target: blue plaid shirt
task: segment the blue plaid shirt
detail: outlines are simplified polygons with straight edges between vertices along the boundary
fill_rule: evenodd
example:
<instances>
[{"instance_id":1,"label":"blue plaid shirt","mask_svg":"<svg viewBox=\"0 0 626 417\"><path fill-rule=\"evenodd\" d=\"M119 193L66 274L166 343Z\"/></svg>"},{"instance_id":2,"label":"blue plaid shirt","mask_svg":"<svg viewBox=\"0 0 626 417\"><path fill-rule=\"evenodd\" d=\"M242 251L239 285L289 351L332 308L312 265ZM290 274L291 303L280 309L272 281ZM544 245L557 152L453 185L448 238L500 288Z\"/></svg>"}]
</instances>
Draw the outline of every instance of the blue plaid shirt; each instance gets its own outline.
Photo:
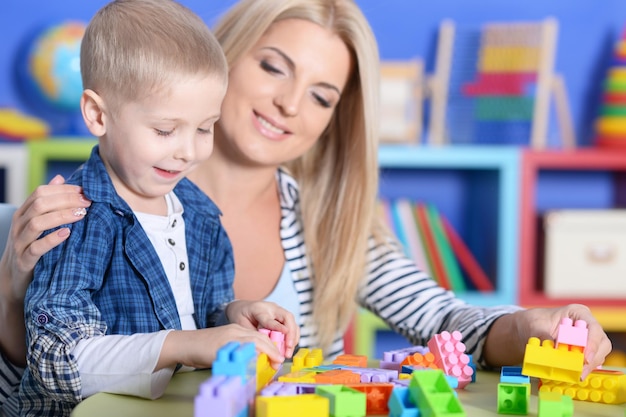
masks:
<instances>
[{"instance_id":1,"label":"blue plaid shirt","mask_svg":"<svg viewBox=\"0 0 626 417\"><path fill-rule=\"evenodd\" d=\"M182 329L173 293L158 256L130 207L117 194L95 146L87 162L67 182L81 185L87 198L93 202L85 219L70 225L71 234L68 240L42 257L35 268L34 279L28 290L25 301L25 314L28 348L28 366L20 387L20 405L23 415L67 415L81 399L81 381L76 362L71 352L79 340L107 334L128 334L156 332L165 329ZM220 222L220 212L216 205L190 181L184 179L173 189L183 206L190 277L195 311L194 318L198 328L211 327L224 320L223 305L233 299L234 262L231 244Z\"/></svg>"}]
</instances>

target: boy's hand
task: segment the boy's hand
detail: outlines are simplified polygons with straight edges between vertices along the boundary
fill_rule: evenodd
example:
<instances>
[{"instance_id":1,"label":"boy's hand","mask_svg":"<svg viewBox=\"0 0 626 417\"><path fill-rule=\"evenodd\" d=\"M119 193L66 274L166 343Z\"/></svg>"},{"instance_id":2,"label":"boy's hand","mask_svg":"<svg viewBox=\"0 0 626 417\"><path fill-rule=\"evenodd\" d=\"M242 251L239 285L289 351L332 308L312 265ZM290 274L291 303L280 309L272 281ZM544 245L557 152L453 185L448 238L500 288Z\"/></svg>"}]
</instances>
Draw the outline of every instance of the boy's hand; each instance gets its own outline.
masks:
<instances>
[{"instance_id":1,"label":"boy's hand","mask_svg":"<svg viewBox=\"0 0 626 417\"><path fill-rule=\"evenodd\" d=\"M236 323L242 326L256 331L260 328L265 328L270 330L282 332L285 336L285 357L291 358L299 341L299 326L296 324L294 316L290 312L274 303L262 301L252 301L238 300L230 303L226 309L226 315L231 323ZM273 366L276 365L275 360L267 352Z\"/></svg>"},{"instance_id":2,"label":"boy's hand","mask_svg":"<svg viewBox=\"0 0 626 417\"><path fill-rule=\"evenodd\" d=\"M236 324L229 324L227 325L204 329L183 331L179 330L169 332L162 347L160 356L155 371L180 364L201 369L211 367L217 356L217 351L229 342L236 341L242 344L249 343L254 343L257 350L267 354L272 366L276 369L285 359L268 336L254 329Z\"/></svg>"}]
</instances>

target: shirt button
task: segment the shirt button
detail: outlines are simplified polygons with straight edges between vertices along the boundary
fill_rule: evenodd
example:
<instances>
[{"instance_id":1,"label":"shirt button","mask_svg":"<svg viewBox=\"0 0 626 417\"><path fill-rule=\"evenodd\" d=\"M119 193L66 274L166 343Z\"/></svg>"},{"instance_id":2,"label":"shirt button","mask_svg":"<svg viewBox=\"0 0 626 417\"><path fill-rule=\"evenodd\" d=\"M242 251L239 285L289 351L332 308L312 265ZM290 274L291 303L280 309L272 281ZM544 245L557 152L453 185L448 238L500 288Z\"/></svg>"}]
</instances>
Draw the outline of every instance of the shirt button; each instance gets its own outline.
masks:
<instances>
[{"instance_id":1,"label":"shirt button","mask_svg":"<svg viewBox=\"0 0 626 417\"><path fill-rule=\"evenodd\" d=\"M173 228L175 227L177 223L177 219L174 219L171 225L172 229Z\"/></svg>"},{"instance_id":2,"label":"shirt button","mask_svg":"<svg viewBox=\"0 0 626 417\"><path fill-rule=\"evenodd\" d=\"M179 267L180 270L183 271L185 270L185 266L186 267L184 262L180 262Z\"/></svg>"},{"instance_id":3,"label":"shirt button","mask_svg":"<svg viewBox=\"0 0 626 417\"><path fill-rule=\"evenodd\" d=\"M171 238L170 238L167 240L168 242L171 246L175 246L175 241Z\"/></svg>"},{"instance_id":4,"label":"shirt button","mask_svg":"<svg viewBox=\"0 0 626 417\"><path fill-rule=\"evenodd\" d=\"M37 322L42 325L43 325L47 324L49 320L47 315L43 314L39 314L37 317Z\"/></svg>"}]
</instances>

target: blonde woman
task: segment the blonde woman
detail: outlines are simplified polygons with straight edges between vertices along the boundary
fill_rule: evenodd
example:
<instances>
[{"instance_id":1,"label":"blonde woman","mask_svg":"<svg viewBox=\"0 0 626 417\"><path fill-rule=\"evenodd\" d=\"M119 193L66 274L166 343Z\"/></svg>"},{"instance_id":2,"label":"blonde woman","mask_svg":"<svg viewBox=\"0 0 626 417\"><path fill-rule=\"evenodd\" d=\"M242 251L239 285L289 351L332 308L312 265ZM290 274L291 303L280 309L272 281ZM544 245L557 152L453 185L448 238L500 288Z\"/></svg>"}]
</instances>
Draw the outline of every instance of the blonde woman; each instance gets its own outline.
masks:
<instances>
[{"instance_id":1,"label":"blonde woman","mask_svg":"<svg viewBox=\"0 0 626 417\"><path fill-rule=\"evenodd\" d=\"M215 135L215 148L210 160L195 171L189 178L213 199L223 212L222 220L233 245L235 261L235 298L276 301L295 314L301 329L300 347L322 347L329 358L343 352L343 333L358 304L371 311L414 344L423 344L433 335L444 330L461 330L468 348L482 367L520 363L528 336L553 337L561 317L587 320L590 329L584 374L601 364L611 349L610 341L587 307L574 305L551 309L523 309L512 306L486 308L469 305L435 284L418 265L407 259L393 237L377 224L374 213L377 184L378 55L374 34L353 0L240 0L221 18L214 31L224 50L230 68L229 85ZM0 271L3 282L27 282L32 261L64 237L58 236L44 242L35 240L36 225L57 226L77 208L85 206L76 190L57 184L40 188L20 211Z\"/></svg>"}]
</instances>

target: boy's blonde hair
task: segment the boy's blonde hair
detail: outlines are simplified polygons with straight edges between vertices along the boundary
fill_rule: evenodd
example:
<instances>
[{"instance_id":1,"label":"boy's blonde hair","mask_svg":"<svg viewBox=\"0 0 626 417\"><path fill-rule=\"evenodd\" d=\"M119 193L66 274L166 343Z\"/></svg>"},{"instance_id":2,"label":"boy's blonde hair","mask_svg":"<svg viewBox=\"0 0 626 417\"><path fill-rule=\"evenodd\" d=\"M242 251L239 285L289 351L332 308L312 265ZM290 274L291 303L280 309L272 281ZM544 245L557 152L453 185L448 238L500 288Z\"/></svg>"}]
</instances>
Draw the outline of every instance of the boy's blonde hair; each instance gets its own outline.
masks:
<instances>
[{"instance_id":1,"label":"boy's blonde hair","mask_svg":"<svg viewBox=\"0 0 626 417\"><path fill-rule=\"evenodd\" d=\"M378 179L377 151L378 147L379 60L376 39L366 19L353 0L240 0L220 20L214 30L230 65L235 64L263 35L274 22L287 19L301 19L312 22L337 34L351 51L354 67L330 123L318 141L310 151L288 164L289 170L299 182L304 232L308 259L314 273L313 315L320 347L327 349L338 332L346 328L355 309L355 299L359 285L366 275L366 258L369 237L375 236L382 239L384 231L376 220L375 213Z\"/></svg>"},{"instance_id":2,"label":"boy's blonde hair","mask_svg":"<svg viewBox=\"0 0 626 417\"><path fill-rule=\"evenodd\" d=\"M214 75L228 82L228 67L220 45L204 21L188 8L172 0L115 0L105 6L97 12L88 25L81 44L80 63L83 87L115 101L139 101L182 76L195 76L199 74Z\"/></svg>"}]
</instances>

